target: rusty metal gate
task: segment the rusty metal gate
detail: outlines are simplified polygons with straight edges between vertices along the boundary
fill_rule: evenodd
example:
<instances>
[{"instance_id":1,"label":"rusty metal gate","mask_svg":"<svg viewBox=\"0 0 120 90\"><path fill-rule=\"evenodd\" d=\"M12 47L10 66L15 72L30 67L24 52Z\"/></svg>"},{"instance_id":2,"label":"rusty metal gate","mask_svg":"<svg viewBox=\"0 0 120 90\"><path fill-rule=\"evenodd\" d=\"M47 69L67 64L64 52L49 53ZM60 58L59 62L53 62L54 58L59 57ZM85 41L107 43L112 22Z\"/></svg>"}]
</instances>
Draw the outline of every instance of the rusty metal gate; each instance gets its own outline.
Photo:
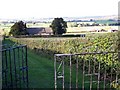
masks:
<instances>
[{"instance_id":1,"label":"rusty metal gate","mask_svg":"<svg viewBox=\"0 0 120 90\"><path fill-rule=\"evenodd\" d=\"M73 54L55 54L54 56L54 60L55 84L55 89L60 88L79 88L83 90L87 90L86 89L90 90L94 89L99 90L112 89L110 90L116 89L120 89L120 62L118 58L118 53L114 52L102 52L96 53L97 52L93 53L89 53Z\"/></svg>"},{"instance_id":2,"label":"rusty metal gate","mask_svg":"<svg viewBox=\"0 0 120 90\"><path fill-rule=\"evenodd\" d=\"M28 88L28 71L27 56L27 46L25 45L21 45L11 46L13 47L6 45L2 45L2 51L1 49L2 55L2 89L17 88L15 89L20 88Z\"/></svg>"}]
</instances>

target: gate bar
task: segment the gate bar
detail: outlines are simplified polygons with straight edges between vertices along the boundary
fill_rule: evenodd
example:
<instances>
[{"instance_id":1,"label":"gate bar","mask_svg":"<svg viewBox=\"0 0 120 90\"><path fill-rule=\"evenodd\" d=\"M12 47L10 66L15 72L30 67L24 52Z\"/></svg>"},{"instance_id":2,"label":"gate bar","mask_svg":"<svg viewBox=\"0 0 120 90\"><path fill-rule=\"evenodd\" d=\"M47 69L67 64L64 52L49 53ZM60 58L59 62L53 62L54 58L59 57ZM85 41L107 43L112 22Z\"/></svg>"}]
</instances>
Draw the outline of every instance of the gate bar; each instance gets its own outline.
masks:
<instances>
[{"instance_id":1,"label":"gate bar","mask_svg":"<svg viewBox=\"0 0 120 90\"><path fill-rule=\"evenodd\" d=\"M14 59L13 57L14 63L14 68L15 80L15 86L17 89L17 76L16 65L16 61L15 52L15 48L13 48L13 55Z\"/></svg>"},{"instance_id":2,"label":"gate bar","mask_svg":"<svg viewBox=\"0 0 120 90\"><path fill-rule=\"evenodd\" d=\"M72 72L71 67L72 67L71 58L71 54L70 57L70 87L69 85L70 89L71 90L71 83L72 79L71 81L72 77L71 70Z\"/></svg>"},{"instance_id":3,"label":"gate bar","mask_svg":"<svg viewBox=\"0 0 120 90\"><path fill-rule=\"evenodd\" d=\"M11 83L10 87L13 88L13 80L12 73L12 69L11 56L11 50L9 50L9 55L10 67L10 73Z\"/></svg>"}]
</instances>

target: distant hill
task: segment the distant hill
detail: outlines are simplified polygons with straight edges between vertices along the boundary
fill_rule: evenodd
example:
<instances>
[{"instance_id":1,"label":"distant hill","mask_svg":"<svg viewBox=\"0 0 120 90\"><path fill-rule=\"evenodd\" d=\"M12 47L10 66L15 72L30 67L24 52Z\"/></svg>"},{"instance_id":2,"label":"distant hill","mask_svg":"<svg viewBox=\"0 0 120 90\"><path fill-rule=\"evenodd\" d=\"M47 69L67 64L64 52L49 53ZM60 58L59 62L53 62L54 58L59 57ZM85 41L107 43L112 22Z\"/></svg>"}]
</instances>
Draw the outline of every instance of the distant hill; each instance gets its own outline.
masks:
<instances>
[{"instance_id":1,"label":"distant hill","mask_svg":"<svg viewBox=\"0 0 120 90\"><path fill-rule=\"evenodd\" d=\"M118 15L110 15L106 16L90 16L76 17L61 17L65 19L65 21L69 21L78 20L91 20L89 19L98 20L110 20L108 19L113 20L117 20L118 19ZM25 18L21 19L23 18L19 19L9 19L5 18L7 19L2 19L1 17L0 22L11 22L9 21L15 22L21 20L29 22L50 22L55 18L52 17L50 18Z\"/></svg>"},{"instance_id":2,"label":"distant hill","mask_svg":"<svg viewBox=\"0 0 120 90\"><path fill-rule=\"evenodd\" d=\"M109 19L113 20L117 20L118 18L118 16L116 15L110 15L108 16L92 16L80 17L65 17L64 19L68 21L73 20L91 20L89 19L98 20L109 20Z\"/></svg>"},{"instance_id":3,"label":"distant hill","mask_svg":"<svg viewBox=\"0 0 120 90\"><path fill-rule=\"evenodd\" d=\"M116 20L118 19L118 15L111 15L107 16L97 16L93 17L93 19L98 20L107 20L111 19Z\"/></svg>"}]
</instances>

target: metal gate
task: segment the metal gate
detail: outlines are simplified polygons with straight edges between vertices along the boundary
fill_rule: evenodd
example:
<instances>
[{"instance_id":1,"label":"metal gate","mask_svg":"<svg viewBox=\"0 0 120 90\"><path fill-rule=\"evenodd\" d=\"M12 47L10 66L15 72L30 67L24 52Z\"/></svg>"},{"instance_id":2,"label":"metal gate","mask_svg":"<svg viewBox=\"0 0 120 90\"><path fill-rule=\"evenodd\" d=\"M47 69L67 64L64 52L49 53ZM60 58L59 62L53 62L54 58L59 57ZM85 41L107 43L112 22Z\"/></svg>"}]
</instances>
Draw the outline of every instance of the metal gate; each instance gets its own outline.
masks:
<instances>
[{"instance_id":1,"label":"metal gate","mask_svg":"<svg viewBox=\"0 0 120 90\"><path fill-rule=\"evenodd\" d=\"M86 89L90 90L94 89L98 90L103 89L101 90L110 89L119 88L120 90L120 61L118 59L118 53L112 52L101 52L99 53L90 53L72 54L55 54L54 59L54 63L55 81L55 89L60 88L80 88L83 90L87 90Z\"/></svg>"},{"instance_id":2,"label":"metal gate","mask_svg":"<svg viewBox=\"0 0 120 90\"><path fill-rule=\"evenodd\" d=\"M15 88L28 88L28 71L27 56L27 47L26 45L22 45L12 46L13 47L6 45L2 45L2 51L1 49L2 55L2 89Z\"/></svg>"}]
</instances>

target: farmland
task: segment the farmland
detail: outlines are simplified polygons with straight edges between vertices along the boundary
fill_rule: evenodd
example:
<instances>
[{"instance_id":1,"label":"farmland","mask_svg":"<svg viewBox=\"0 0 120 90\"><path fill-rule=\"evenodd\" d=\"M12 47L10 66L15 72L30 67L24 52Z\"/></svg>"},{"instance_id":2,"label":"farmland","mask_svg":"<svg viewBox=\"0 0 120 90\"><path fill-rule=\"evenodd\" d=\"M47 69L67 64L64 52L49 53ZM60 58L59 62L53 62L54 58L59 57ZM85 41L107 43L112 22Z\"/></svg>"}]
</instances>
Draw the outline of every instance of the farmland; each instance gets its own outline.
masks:
<instances>
[{"instance_id":1,"label":"farmland","mask_svg":"<svg viewBox=\"0 0 120 90\"><path fill-rule=\"evenodd\" d=\"M28 59L30 59L31 64L35 64L35 62L36 62L41 66L45 66L44 68L46 68L51 64L50 66L52 70L50 71L53 71L53 67L51 65L53 65L53 58L55 53L74 53L91 52L98 52L113 51L117 51L119 47L118 46L119 40L118 42L118 37L117 33L111 33L107 34L108 33L104 34L90 34L90 35L86 37L68 38L59 37L55 38L9 38L14 42L15 42L23 44L27 44L28 48L34 52L34 55L32 54L29 55ZM109 76L110 72L109 74L109 68L114 67L119 69L120 64L117 57L117 54L114 55L116 62L112 61L112 56L113 55L109 54L109 59L106 60L105 56L100 56L102 57L97 56L99 62L99 57L103 59L100 59L103 64L107 65L107 72ZM47 78L47 77L53 77L53 72L49 72L48 76L46 76L46 78L48 79L43 78L45 79L43 80L50 80L50 82L54 79L52 78L52 79ZM42 60L45 61L46 64L44 64L40 65L39 60L38 61L37 57L39 58L41 57L40 61L41 61L43 56L44 57L47 58ZM45 72L38 71L38 73L36 73L35 77L32 77L33 75L33 73L30 73L31 80L33 78L35 78L34 79L38 77L37 75L39 75L39 72L43 73L45 73ZM47 86L49 87L53 86L53 82L52 81L51 86ZM35 84L35 87L38 87L38 84ZM34 67L38 65L33 66L29 66L33 68ZM39 68L43 68L44 67L37 67ZM37 81L33 83L39 82L40 81ZM46 85L48 84L45 84L42 86ZM75 63L74 60L73 63ZM34 69L37 70L37 69L38 68ZM32 84L33 82L33 81L31 82ZM86 59L88 58L87 56ZM118 74L119 76L119 71ZM36 61L34 61L35 59ZM66 63L68 63L67 61ZM32 72L34 72L33 70ZM40 56L37 56L38 55ZM66 72L67 74L67 71ZM50 74L52 75L49 75Z\"/></svg>"},{"instance_id":2,"label":"farmland","mask_svg":"<svg viewBox=\"0 0 120 90\"><path fill-rule=\"evenodd\" d=\"M99 30L103 29L108 31L109 30L118 30L118 26L94 26L80 27L73 27L78 23L74 22L67 22L68 28L67 29L67 33L65 34L74 34L85 33L89 33L89 31ZM0 23L0 32L3 32L1 34L9 35L9 33L11 26L15 23ZM40 22L42 23L38 22L40 23L28 23L26 24L28 28L35 27L37 28L42 27L49 27L51 23L52 22ZM97 21L96 22L96 23L103 24L111 24L112 22L112 24L117 22L113 21L109 21L105 20L101 21L103 20L99 20ZM88 24L91 22L87 22ZM80 23L82 23L81 21Z\"/></svg>"},{"instance_id":3,"label":"farmland","mask_svg":"<svg viewBox=\"0 0 120 90\"><path fill-rule=\"evenodd\" d=\"M27 44L28 48L28 54L29 78L29 87L32 88L54 88L54 62L53 60L54 54L59 53L70 53L74 54L75 53L92 52L96 52L113 51L117 51L118 49L118 37L117 33L109 33L104 34L89 34L89 36L83 37L68 37L70 38L60 37L42 38L11 38L5 39L5 42L3 43L10 44ZM117 54L113 54L115 55L114 58L115 61L112 61L112 54L108 54L108 60L104 55L100 56L96 55L97 60L95 61L98 62L100 58L101 61L103 65L103 62L107 67L106 72L109 76L110 74L109 69L112 67L116 68L118 71L119 69L120 64L117 57ZM69 61L67 59L65 66L65 74L66 72L65 81L67 82L65 87L68 87L69 83L69 70L68 66ZM75 70L75 62L73 59L72 63L73 67L72 68L72 84L74 88L75 86L75 75L76 77ZM81 80L83 76L80 74L82 71L80 68L79 75L79 80ZM85 60L89 60L87 59L93 60L92 57L84 57ZM82 82L79 82L79 88L81 88ZM101 70L103 70L103 71L100 72L103 74L104 71L104 67L102 67ZM83 66L83 62L79 61L79 64ZM89 88L89 86L87 83L84 87ZM120 72L118 72L118 77L119 79ZM96 80L96 77L93 77L93 80ZM86 65L86 68L88 68L88 65ZM89 78L86 78L86 80L89 80ZM95 67L98 68L98 65ZM58 83L61 85L61 82ZM96 87L95 84L94 87ZM119 87L118 85L117 87Z\"/></svg>"},{"instance_id":4,"label":"farmland","mask_svg":"<svg viewBox=\"0 0 120 90\"><path fill-rule=\"evenodd\" d=\"M74 53L72 54L76 53L91 52L103 52L118 51L118 42L119 44L117 33L111 33L109 34L103 34L99 35L97 34L91 35L87 37L81 38L11 38L12 41L23 44L27 44L29 48L33 49L35 52L39 54L49 58L53 58L55 53ZM108 65L112 64L111 63L111 61L108 61L104 60L104 62Z\"/></svg>"},{"instance_id":5,"label":"farmland","mask_svg":"<svg viewBox=\"0 0 120 90\"><path fill-rule=\"evenodd\" d=\"M107 34L107 33L105 34L89 34L85 37L81 38L82 37L73 38L69 38L71 37L67 38L62 37L60 38L61 37L55 38L11 38L11 40L15 41L15 42L23 44L27 44L29 48L33 49L36 52L44 56L45 54L48 57L54 57L52 56L56 53L74 53L91 52L96 52L113 51L117 51L119 47L118 48L119 40L118 42L118 37L117 33L111 33Z\"/></svg>"},{"instance_id":6,"label":"farmland","mask_svg":"<svg viewBox=\"0 0 120 90\"><path fill-rule=\"evenodd\" d=\"M101 51L104 49L104 51L116 50L115 49L117 48L118 40L117 42L118 37L117 33L107 33L105 34L87 34L86 37L80 38L82 37L75 38L74 36L73 38L71 37L66 38L62 37L52 38L20 38L14 39L18 42L25 44L29 45L27 46L29 47L33 49L33 48L37 48L41 49L43 48L47 50L47 49L49 50L53 50L51 51L57 50L57 52L64 53L69 53L69 50L66 50L69 49L70 49L74 46L75 47L76 45L80 45L76 47L80 47L82 49L84 47L89 48L93 47L94 49L95 50L94 46L95 47L99 48L97 49ZM66 49L65 51L64 48L65 46L66 48ZM79 53L82 51L81 49ZM72 53L76 53L78 52L74 52ZM50 46L50 47L48 46L49 44ZM91 51L92 53L92 48ZM81 45L82 43L82 47Z\"/></svg>"}]
</instances>

